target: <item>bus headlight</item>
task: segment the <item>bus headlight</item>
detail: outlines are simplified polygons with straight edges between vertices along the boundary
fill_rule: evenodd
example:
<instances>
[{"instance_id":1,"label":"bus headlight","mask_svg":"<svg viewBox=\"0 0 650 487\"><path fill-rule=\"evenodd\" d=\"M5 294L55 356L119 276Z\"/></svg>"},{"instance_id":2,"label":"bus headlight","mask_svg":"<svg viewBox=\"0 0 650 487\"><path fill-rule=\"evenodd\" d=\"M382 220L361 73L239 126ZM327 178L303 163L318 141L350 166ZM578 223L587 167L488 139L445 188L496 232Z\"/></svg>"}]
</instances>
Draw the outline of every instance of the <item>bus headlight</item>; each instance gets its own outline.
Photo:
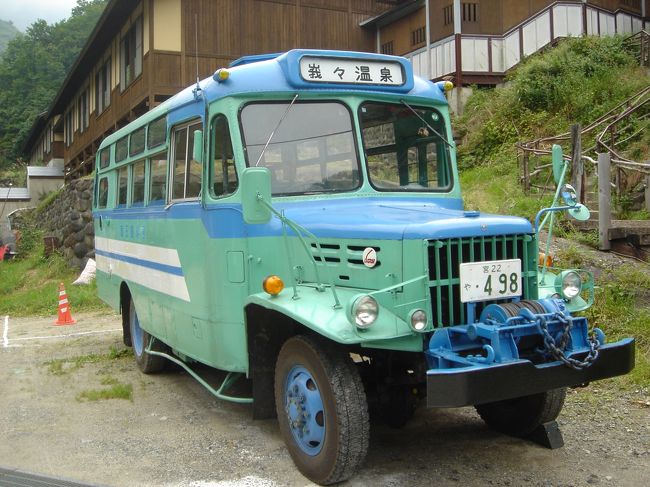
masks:
<instances>
[{"instance_id":1,"label":"bus headlight","mask_svg":"<svg viewBox=\"0 0 650 487\"><path fill-rule=\"evenodd\" d=\"M409 322L412 329L417 332L422 332L426 330L427 326L427 316L425 311L420 309L412 311L409 318Z\"/></svg>"},{"instance_id":2,"label":"bus headlight","mask_svg":"<svg viewBox=\"0 0 650 487\"><path fill-rule=\"evenodd\" d=\"M570 300L574 298L580 294L582 290L582 280L580 276L577 272L573 271L564 271L558 276L560 283L559 290L562 295L566 300ZM556 288L558 287L556 283Z\"/></svg>"},{"instance_id":3,"label":"bus headlight","mask_svg":"<svg viewBox=\"0 0 650 487\"><path fill-rule=\"evenodd\" d=\"M377 318L379 310L378 302L371 296L365 295L357 298L353 303L351 313L357 327L363 329L367 328L373 324Z\"/></svg>"}]
</instances>

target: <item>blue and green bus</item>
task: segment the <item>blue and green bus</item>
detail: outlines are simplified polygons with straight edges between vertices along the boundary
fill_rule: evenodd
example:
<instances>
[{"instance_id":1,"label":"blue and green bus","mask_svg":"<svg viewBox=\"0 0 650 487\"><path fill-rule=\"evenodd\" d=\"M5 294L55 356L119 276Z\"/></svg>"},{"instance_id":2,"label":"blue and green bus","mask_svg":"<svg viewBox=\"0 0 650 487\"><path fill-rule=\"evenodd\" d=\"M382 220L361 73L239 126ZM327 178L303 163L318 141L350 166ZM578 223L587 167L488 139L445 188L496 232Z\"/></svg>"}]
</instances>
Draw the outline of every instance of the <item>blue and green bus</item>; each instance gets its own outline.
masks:
<instances>
[{"instance_id":1,"label":"blue and green bus","mask_svg":"<svg viewBox=\"0 0 650 487\"><path fill-rule=\"evenodd\" d=\"M170 359L182 365L220 399L251 404L253 418L277 417L287 448L299 470L315 483L330 484L346 480L358 469L368 451L370 414L396 427L404 424L421 403L431 407L474 406L490 427L524 437L552 423L562 409L566 388L628 372L634 365L634 339L607 344L601 331L589 332L585 318L572 315L583 299L578 272L555 273L544 288L539 285L537 230L526 219L491 215L464 209L444 84L414 77L410 63L402 57L341 51L293 50L286 53L243 57L159 105L103 141L96 157L94 208L98 291L102 299L121 312L125 345L133 346L136 363L144 373L159 372ZM227 372L222 385L213 388L190 366L196 362Z\"/></svg>"}]
</instances>

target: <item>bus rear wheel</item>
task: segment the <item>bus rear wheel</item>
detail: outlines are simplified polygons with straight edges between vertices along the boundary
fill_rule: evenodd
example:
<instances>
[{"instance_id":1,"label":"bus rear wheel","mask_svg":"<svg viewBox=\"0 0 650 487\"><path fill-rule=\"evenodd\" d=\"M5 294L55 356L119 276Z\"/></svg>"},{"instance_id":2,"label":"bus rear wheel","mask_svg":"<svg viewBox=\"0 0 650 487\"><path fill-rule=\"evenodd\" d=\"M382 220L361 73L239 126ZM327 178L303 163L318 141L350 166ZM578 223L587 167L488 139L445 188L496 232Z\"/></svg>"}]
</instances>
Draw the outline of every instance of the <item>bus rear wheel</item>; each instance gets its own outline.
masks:
<instances>
[{"instance_id":1,"label":"bus rear wheel","mask_svg":"<svg viewBox=\"0 0 650 487\"><path fill-rule=\"evenodd\" d=\"M148 374L159 372L164 369L166 362L165 358L158 356L152 355L146 352L146 349L152 336L141 328L139 320L133 299L130 299L128 323L129 321L131 339L135 358L137 365L143 373ZM165 346L160 341L155 340L152 349L158 351L165 351Z\"/></svg>"},{"instance_id":2,"label":"bus rear wheel","mask_svg":"<svg viewBox=\"0 0 650 487\"><path fill-rule=\"evenodd\" d=\"M323 485L330 485L350 478L366 457L369 440L369 418L364 388L358 372L348 355L339 350L311 337L296 336L287 340L280 351L275 368L275 399L279 426L290 455L301 473L314 482Z\"/></svg>"},{"instance_id":3,"label":"bus rear wheel","mask_svg":"<svg viewBox=\"0 0 650 487\"><path fill-rule=\"evenodd\" d=\"M514 436L524 437L532 433L536 428L542 424L555 420L561 411L566 397L566 388L551 390L541 393L474 406L478 413L488 426L498 431Z\"/></svg>"}]
</instances>

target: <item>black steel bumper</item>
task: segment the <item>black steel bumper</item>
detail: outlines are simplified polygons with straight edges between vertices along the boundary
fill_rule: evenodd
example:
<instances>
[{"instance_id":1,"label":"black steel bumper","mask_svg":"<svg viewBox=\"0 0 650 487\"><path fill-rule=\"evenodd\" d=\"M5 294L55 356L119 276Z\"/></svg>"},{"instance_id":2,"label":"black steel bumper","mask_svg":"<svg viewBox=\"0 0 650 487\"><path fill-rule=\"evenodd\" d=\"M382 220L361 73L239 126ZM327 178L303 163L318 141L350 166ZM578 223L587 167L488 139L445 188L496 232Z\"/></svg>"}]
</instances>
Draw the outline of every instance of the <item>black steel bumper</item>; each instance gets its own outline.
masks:
<instances>
[{"instance_id":1,"label":"black steel bumper","mask_svg":"<svg viewBox=\"0 0 650 487\"><path fill-rule=\"evenodd\" d=\"M599 357L591 366L581 370L575 370L559 362L553 362L536 366L528 361L520 361L508 364L439 370L432 369L427 374L427 407L458 407L491 402L539 393L556 388L581 385L593 381L625 374L634 369L635 355L635 343L633 337L613 343L604 345L599 349ZM583 359L587 352L571 355L577 359Z\"/></svg>"}]
</instances>

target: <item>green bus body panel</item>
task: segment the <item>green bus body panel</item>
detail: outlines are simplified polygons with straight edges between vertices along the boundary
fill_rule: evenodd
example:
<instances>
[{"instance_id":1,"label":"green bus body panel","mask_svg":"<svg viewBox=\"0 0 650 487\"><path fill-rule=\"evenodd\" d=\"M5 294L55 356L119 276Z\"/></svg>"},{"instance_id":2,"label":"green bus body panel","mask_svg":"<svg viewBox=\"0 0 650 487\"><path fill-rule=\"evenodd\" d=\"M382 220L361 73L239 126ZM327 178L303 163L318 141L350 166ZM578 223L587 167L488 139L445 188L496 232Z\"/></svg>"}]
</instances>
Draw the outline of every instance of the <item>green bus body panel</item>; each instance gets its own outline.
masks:
<instances>
[{"instance_id":1,"label":"green bus body panel","mask_svg":"<svg viewBox=\"0 0 650 487\"><path fill-rule=\"evenodd\" d=\"M218 114L227 116L236 170L240 175L246 165L238 114L245 104L254 101L291 101L293 93L256 92L230 96L209 102L206 118L203 122L204 140L203 188L200 199L194 201L197 218L168 218L168 207L156 206L156 215L138 216L138 211L147 212L150 208L125 208L123 216L115 210L117 201L118 169L166 150L170 161L170 126L167 127L167 143L103 168L97 164L96 185L103 178L108 178L107 212L98 208L95 194L95 233L107 246L103 258L114 263L110 270L97 268L98 295L115 309L120 307L120 290L123 283L129 287L143 329L164 341L180 354L220 369L247 373L249 365L245 317L246 306L254 305L280 313L335 342L375 348L419 352L423 350L424 335L413 332L408 324L410 313L417 309L431 309L428 274L427 239L379 240L375 239L321 238L322 256L312 240L306 239L307 247L290 231L284 236L211 238L203 222L211 218L218 227L221 210L230 211L242 202L242 186L226 197L216 198L208 184L212 173L211 122ZM374 92L331 91L300 91L300 100L336 100L346 105L355 118L362 103L372 101L399 103L403 100L416 105L436 106L445 120L449 120L448 107L440 102L413 96ZM361 164L362 185L353 192L282 197L282 202L331 201L350 197L415 198L422 198L423 193L378 193L370 184L363 156L363 142L359 124L354 120L353 129ZM376 322L366 330L357 329L350 317L351 304L360 294L372 294L381 307ZM129 255L162 255L170 261L158 269L135 271L112 259L122 248ZM171 117L175 112L169 103L163 103L135 122L105 139L101 147L107 147L131 132L162 116ZM435 192L435 198L461 200L455 147L449 151L452 187L447 191ZM271 274L281 276L286 287L276 298L262 292L262 281ZM376 247L381 264L371 269L361 262L363 248ZM198 115L185 115L191 105L204 110L203 104L198 102L177 108L184 120ZM336 308L329 282L335 285L341 306ZM446 139L453 140L450 124L446 123ZM144 191L145 202L151 198L147 184ZM318 281L324 290L316 290Z\"/></svg>"}]
</instances>

